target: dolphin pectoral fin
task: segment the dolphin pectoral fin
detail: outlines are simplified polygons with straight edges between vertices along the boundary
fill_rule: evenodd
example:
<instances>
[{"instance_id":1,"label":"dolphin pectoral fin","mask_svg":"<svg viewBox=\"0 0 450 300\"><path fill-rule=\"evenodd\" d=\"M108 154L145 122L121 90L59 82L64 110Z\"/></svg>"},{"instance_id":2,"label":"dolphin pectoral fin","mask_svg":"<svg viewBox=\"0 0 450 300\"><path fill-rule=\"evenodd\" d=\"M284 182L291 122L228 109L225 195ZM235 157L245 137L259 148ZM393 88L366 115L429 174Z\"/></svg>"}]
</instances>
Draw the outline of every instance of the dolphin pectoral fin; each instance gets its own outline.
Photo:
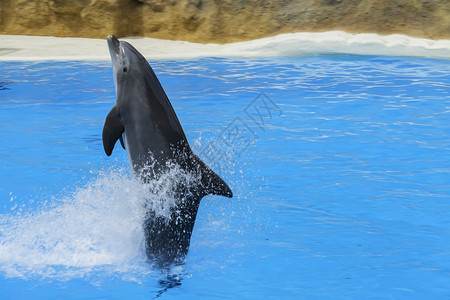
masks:
<instances>
[{"instance_id":1,"label":"dolphin pectoral fin","mask_svg":"<svg viewBox=\"0 0 450 300\"><path fill-rule=\"evenodd\" d=\"M123 135L121 135L119 139L122 147L123 147L124 150L126 150L123 138Z\"/></svg>"},{"instance_id":2,"label":"dolphin pectoral fin","mask_svg":"<svg viewBox=\"0 0 450 300\"><path fill-rule=\"evenodd\" d=\"M120 116L119 110L117 106L114 106L107 116L105 122L102 135L103 144L105 152L109 157L111 155L115 144L119 138L121 139L122 134L124 131L124 126Z\"/></svg>"}]
</instances>

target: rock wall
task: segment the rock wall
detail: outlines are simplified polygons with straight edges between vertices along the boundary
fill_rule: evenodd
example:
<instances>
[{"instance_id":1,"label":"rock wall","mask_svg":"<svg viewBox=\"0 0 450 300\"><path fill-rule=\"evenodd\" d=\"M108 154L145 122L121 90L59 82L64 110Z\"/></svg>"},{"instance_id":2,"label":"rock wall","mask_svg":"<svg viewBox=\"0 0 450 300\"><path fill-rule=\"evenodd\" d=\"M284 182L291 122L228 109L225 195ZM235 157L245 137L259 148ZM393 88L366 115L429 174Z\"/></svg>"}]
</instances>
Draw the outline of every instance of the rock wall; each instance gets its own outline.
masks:
<instances>
[{"instance_id":1,"label":"rock wall","mask_svg":"<svg viewBox=\"0 0 450 300\"><path fill-rule=\"evenodd\" d=\"M353 33L367 32L385 34L400 33L433 39L450 39L450 0L268 0L89 0L0 0L0 34L46 35L66 37L80 37L103 38L110 34L120 36L142 36L186 41L224 43L259 38L287 32L342 30Z\"/></svg>"}]
</instances>

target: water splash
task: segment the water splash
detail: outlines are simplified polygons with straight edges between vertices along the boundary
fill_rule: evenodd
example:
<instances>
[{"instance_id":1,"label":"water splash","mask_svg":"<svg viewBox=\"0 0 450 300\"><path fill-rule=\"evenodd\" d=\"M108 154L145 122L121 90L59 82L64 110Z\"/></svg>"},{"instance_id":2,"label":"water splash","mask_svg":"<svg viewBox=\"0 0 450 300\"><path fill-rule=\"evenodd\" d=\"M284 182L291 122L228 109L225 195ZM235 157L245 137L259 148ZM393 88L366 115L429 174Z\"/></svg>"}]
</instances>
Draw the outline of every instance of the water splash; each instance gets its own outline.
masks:
<instances>
[{"instance_id":1,"label":"water splash","mask_svg":"<svg viewBox=\"0 0 450 300\"><path fill-rule=\"evenodd\" d=\"M50 201L45 205L17 215L0 215L0 271L8 277L18 277L26 279L36 276L64 279L81 276L90 270L101 269L117 272L149 272L145 263L144 238L142 223L145 213L143 202L146 187L133 178L122 169L111 169L101 172L84 186L76 189L72 194Z\"/></svg>"},{"instance_id":2,"label":"water splash","mask_svg":"<svg viewBox=\"0 0 450 300\"><path fill-rule=\"evenodd\" d=\"M68 192L72 187L64 189L61 196L55 196L50 199L39 197L30 201L22 201L29 204L24 205L8 214L0 214L0 273L9 278L71 280L70 279L103 276L116 277L139 282L149 275L158 273L147 262L143 224L148 210L152 209L157 216L169 216L171 207L177 203L175 186L193 184L198 181L197 176L184 171L175 163L167 161L167 172L146 183L137 180L125 167L114 167L101 171L90 171L95 174L90 181ZM229 169L236 161L220 159L208 161L213 168L229 173ZM202 147L202 142L210 143L213 138L207 137L205 141L197 140L194 144L198 147ZM185 271L172 270L177 276ZM207 159L214 156L210 153L206 153ZM229 182L235 186L243 183Z\"/></svg>"},{"instance_id":3,"label":"water splash","mask_svg":"<svg viewBox=\"0 0 450 300\"><path fill-rule=\"evenodd\" d=\"M35 278L48 278L60 280L68 280L102 273L106 276L116 276L122 274L123 278L134 281L156 271L150 268L145 251L143 223L150 208L158 216L170 217L170 208L177 204L176 187L181 185L186 186L199 180L195 175L184 171L176 164L168 162L167 171L149 182L141 182L123 168L114 167L108 170L99 172L86 184L63 196L40 201L37 207L24 207L15 214L0 214L0 272L9 277L26 279Z\"/></svg>"},{"instance_id":4,"label":"water splash","mask_svg":"<svg viewBox=\"0 0 450 300\"><path fill-rule=\"evenodd\" d=\"M186 170L173 160L167 160L165 163L165 167L162 173L155 174L155 161L152 157L148 163L139 172L136 177L139 178L148 178L144 182L140 182L143 192L140 196L144 201L144 205L147 210L152 210L156 216L160 216L168 218L170 217L170 209L179 203L180 200L178 195L182 187L196 186L200 184L200 179L199 174L195 174Z\"/></svg>"}]
</instances>

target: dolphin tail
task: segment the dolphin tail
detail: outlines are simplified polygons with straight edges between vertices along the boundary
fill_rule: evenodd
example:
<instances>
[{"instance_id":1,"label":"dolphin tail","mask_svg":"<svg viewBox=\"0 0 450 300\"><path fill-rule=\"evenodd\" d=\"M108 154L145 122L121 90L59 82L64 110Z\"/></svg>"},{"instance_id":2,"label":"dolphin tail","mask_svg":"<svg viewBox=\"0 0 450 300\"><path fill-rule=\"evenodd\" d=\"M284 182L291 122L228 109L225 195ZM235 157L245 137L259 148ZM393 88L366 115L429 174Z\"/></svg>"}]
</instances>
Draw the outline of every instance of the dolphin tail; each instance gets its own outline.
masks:
<instances>
[{"instance_id":1,"label":"dolphin tail","mask_svg":"<svg viewBox=\"0 0 450 300\"><path fill-rule=\"evenodd\" d=\"M203 193L206 195L210 194L215 195L226 196L224 197L233 198L233 194L230 188L223 179L212 170L199 158L193 153L194 160L199 169L201 173L202 189Z\"/></svg>"},{"instance_id":2,"label":"dolphin tail","mask_svg":"<svg viewBox=\"0 0 450 300\"><path fill-rule=\"evenodd\" d=\"M121 139L122 147L123 145L122 135L125 129L122 121L120 116L119 109L116 104L109 113L106 118L103 130L102 137L105 153L109 156L111 155L113 150L114 146L118 139Z\"/></svg>"}]
</instances>

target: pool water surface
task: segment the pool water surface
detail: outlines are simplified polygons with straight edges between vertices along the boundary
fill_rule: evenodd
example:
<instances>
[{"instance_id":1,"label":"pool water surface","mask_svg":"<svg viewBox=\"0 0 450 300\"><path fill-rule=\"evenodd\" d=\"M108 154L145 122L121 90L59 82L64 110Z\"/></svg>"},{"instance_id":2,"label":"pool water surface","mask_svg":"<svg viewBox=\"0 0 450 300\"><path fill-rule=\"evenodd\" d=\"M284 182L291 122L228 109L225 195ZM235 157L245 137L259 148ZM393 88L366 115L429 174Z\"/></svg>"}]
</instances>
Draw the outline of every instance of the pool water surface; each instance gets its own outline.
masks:
<instances>
[{"instance_id":1,"label":"pool water surface","mask_svg":"<svg viewBox=\"0 0 450 300\"><path fill-rule=\"evenodd\" d=\"M210 196L203 198L196 222L186 263L166 273L151 268L145 261L138 186L130 174L126 152L117 145L111 157L104 155L101 136L104 119L116 100L110 62L0 62L0 265L0 299L98 298L119 299L177 298L290 299L450 298L450 60L370 56L330 55L258 59L205 58L189 60L164 60L151 63L173 105L193 150L228 182L235 195L232 199Z\"/></svg>"}]
</instances>

